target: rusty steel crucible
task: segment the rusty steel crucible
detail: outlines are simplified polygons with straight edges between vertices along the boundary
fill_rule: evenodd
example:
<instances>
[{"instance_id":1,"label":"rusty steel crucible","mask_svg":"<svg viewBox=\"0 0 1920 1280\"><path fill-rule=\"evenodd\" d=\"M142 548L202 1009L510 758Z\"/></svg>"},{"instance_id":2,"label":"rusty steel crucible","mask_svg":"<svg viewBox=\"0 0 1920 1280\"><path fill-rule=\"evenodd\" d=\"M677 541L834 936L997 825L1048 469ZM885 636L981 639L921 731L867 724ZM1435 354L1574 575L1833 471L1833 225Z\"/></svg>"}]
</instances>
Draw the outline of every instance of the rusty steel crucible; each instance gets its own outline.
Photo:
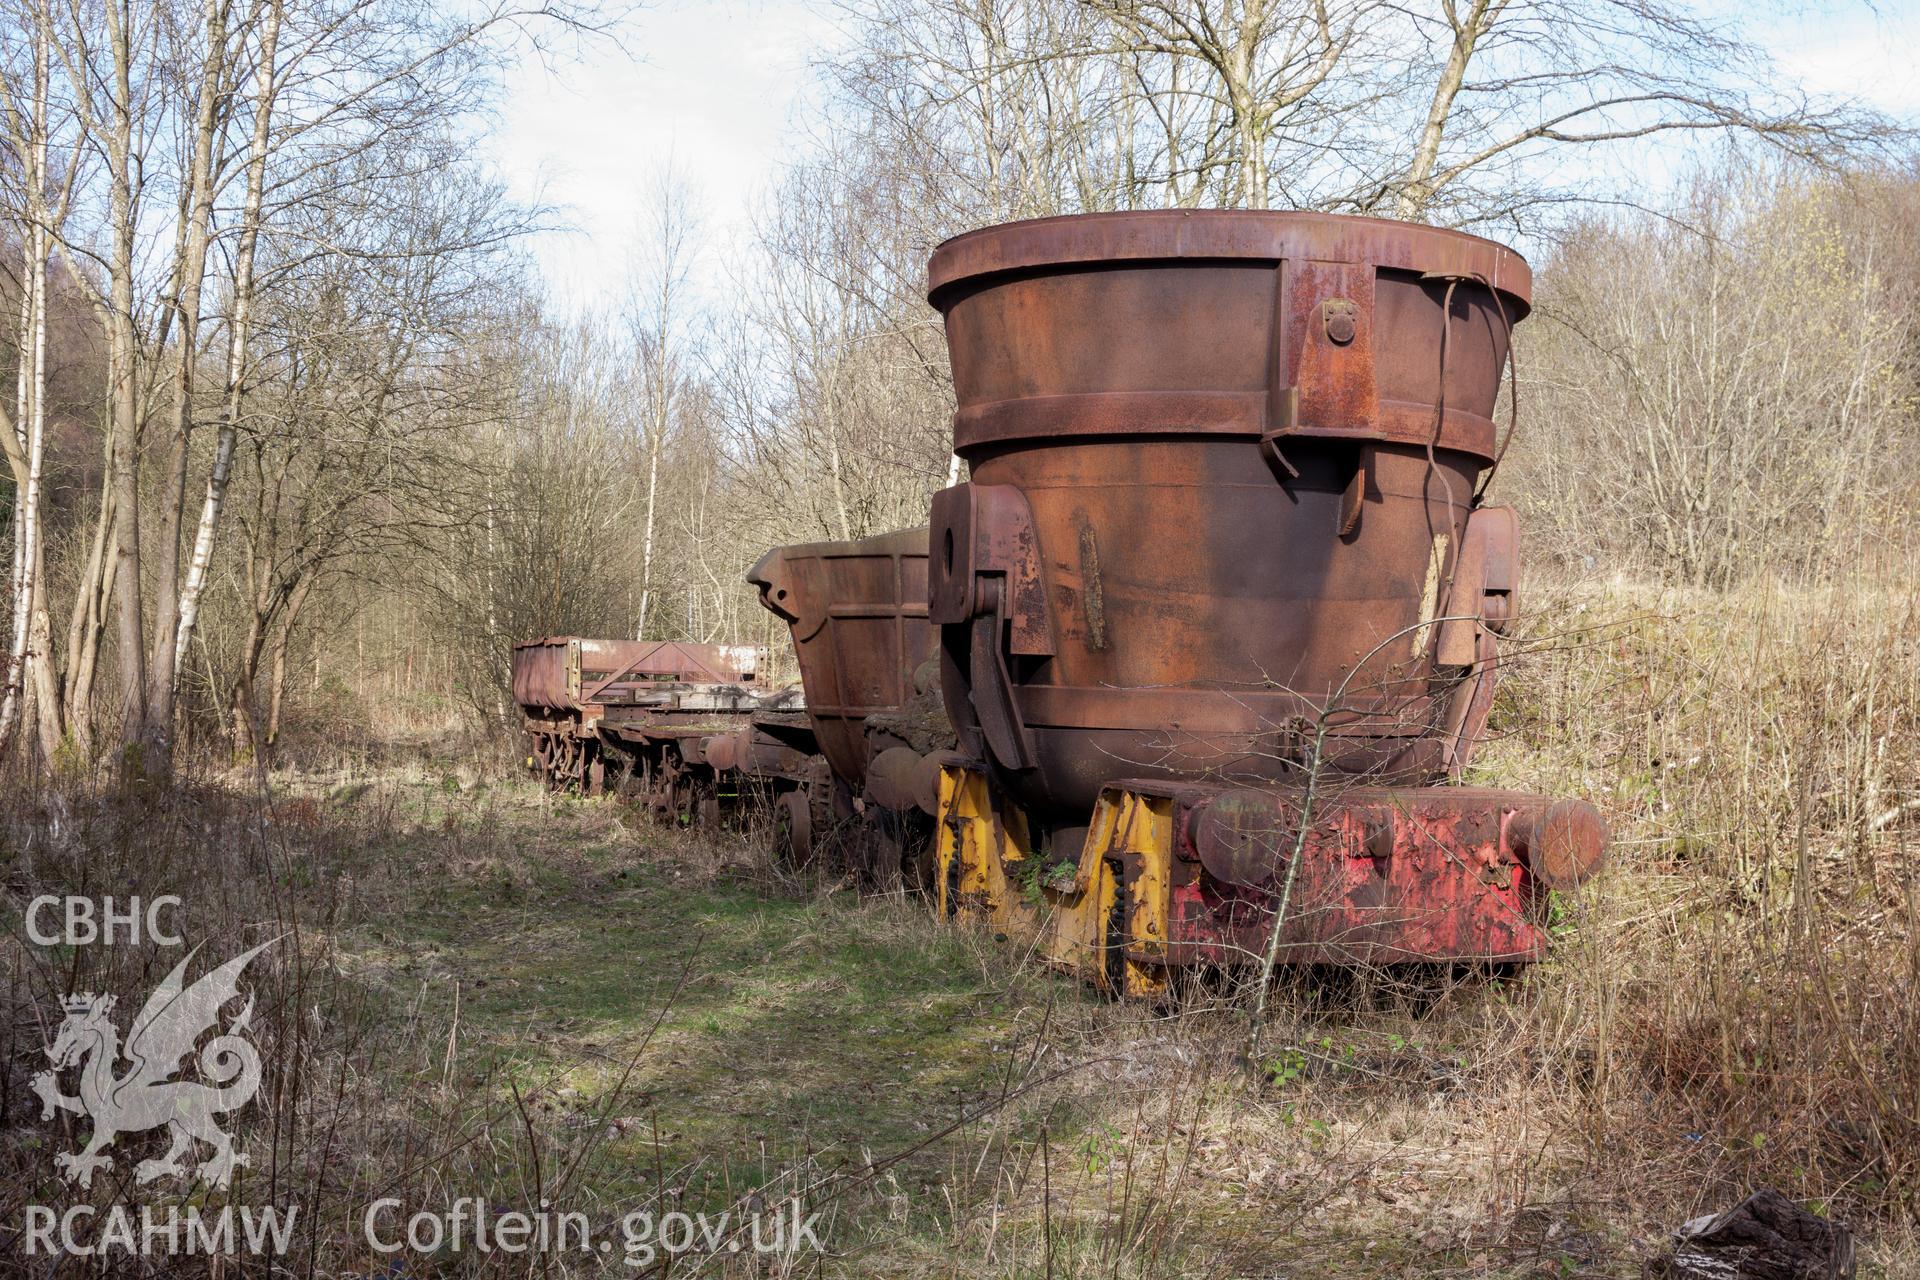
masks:
<instances>
[{"instance_id":1,"label":"rusty steel crucible","mask_svg":"<svg viewBox=\"0 0 1920 1280\"><path fill-rule=\"evenodd\" d=\"M929 615L941 631L944 698L966 749L990 763L998 785L1048 823L1082 823L1104 784L1118 778L1206 779L1243 785L1300 782L1318 728L1325 727L1329 768L1392 786L1436 781L1457 770L1484 720L1494 623L1504 622L1515 585L1511 517L1498 507L1475 511L1475 488L1497 453L1495 410L1513 326L1529 311L1530 269L1511 249L1461 233L1380 220L1266 211L1170 211L1084 215L988 227L941 244L929 264L929 299L944 315L956 390L955 449L971 466L972 480L936 496L929 535Z\"/></svg>"}]
</instances>

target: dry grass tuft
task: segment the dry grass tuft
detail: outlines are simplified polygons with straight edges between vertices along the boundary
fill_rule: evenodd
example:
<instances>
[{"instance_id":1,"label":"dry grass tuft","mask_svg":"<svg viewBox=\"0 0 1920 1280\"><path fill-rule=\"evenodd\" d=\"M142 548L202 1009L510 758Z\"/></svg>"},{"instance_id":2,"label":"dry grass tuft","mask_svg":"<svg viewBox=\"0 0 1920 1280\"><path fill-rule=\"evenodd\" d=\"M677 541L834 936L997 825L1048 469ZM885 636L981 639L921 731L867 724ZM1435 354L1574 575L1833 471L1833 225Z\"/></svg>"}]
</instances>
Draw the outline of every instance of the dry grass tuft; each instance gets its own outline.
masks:
<instances>
[{"instance_id":1,"label":"dry grass tuft","mask_svg":"<svg viewBox=\"0 0 1920 1280\"><path fill-rule=\"evenodd\" d=\"M1539 640L1512 668L1499 715L1509 737L1489 750L1486 770L1506 783L1592 795L1607 808L1615 832L1611 871L1566 905L1567 937L1518 993L1509 1033L1539 1063L1555 1125L1578 1137L1608 1193L1662 1206L1710 1204L1760 1182L1838 1212L1911 1225L1920 1209L1920 654L1920 600L1909 583L1876 582L1707 594L1618 582L1544 590L1530 623Z\"/></svg>"}]
</instances>

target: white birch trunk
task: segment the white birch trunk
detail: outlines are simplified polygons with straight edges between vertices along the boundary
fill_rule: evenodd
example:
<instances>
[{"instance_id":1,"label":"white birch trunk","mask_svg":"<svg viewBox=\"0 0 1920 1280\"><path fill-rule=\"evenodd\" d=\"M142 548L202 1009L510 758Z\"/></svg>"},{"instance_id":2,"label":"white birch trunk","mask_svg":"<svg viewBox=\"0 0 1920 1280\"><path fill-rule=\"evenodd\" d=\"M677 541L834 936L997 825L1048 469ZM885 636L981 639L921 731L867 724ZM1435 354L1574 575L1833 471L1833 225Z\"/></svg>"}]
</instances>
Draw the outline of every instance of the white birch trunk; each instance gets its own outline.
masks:
<instances>
[{"instance_id":1,"label":"white birch trunk","mask_svg":"<svg viewBox=\"0 0 1920 1280\"><path fill-rule=\"evenodd\" d=\"M171 428L172 443L165 486L155 568L156 598L150 659L152 713L156 738L170 767L174 703L181 651L178 645L180 532L184 514L202 294L210 241L214 196L214 151L227 52L226 0L205 0L203 15L207 48L197 100L188 189L176 253L174 315L177 320L179 357L175 370Z\"/></svg>"},{"instance_id":2,"label":"white birch trunk","mask_svg":"<svg viewBox=\"0 0 1920 1280\"><path fill-rule=\"evenodd\" d=\"M26 555L29 535L24 513L28 503L27 442L25 436L31 360L23 358L18 364L14 415L4 426L6 452L15 485L15 505L12 517L13 541L9 599L11 603L10 640L4 678L4 697L0 697L0 753L10 744L19 713L20 694L24 687L31 581ZM30 348L32 293L30 279L23 283L15 349L24 354Z\"/></svg>"},{"instance_id":3,"label":"white birch trunk","mask_svg":"<svg viewBox=\"0 0 1920 1280\"><path fill-rule=\"evenodd\" d=\"M209 573L215 535L225 503L243 400L243 387L252 304L254 259L261 217L266 162L269 148L271 112L275 93L275 60L282 13L278 0L269 0L262 28L254 120L250 144L240 236L236 252L233 311L228 332L225 410L218 430L214 456L181 595L175 646L175 670L184 662Z\"/></svg>"},{"instance_id":4,"label":"white birch trunk","mask_svg":"<svg viewBox=\"0 0 1920 1280\"><path fill-rule=\"evenodd\" d=\"M0 753L10 746L20 715L24 692L48 683L32 670L36 656L43 667L48 658L45 628L37 651L32 642L41 591L40 502L44 458L47 303L47 261L51 246L46 195L48 66L47 28L44 20L37 25L33 79L32 136L27 148L28 266L24 281L16 421L6 426L9 460L17 481L13 575L13 625L4 699L0 701ZM58 705L35 716L51 714L57 726Z\"/></svg>"},{"instance_id":5,"label":"white birch trunk","mask_svg":"<svg viewBox=\"0 0 1920 1280\"><path fill-rule=\"evenodd\" d=\"M652 568L654 549L657 485L659 458L664 434L664 405L656 410L654 428L650 434L647 500L643 539L642 582L636 631L636 640L645 640L652 590ZM664 401L664 390L659 397Z\"/></svg>"},{"instance_id":6,"label":"white birch trunk","mask_svg":"<svg viewBox=\"0 0 1920 1280\"><path fill-rule=\"evenodd\" d=\"M46 205L43 185L36 190L32 280L34 298L32 330L32 379L28 428L28 481L21 506L24 530L22 563L27 609L28 643L22 681L25 687L45 694L52 686L51 630L46 616L41 503L45 452L47 363L49 230L45 224ZM42 732L42 748L49 748L49 738L57 744L59 712L57 700L48 706L43 696L36 707L34 717ZM37 142L36 180L44 179L46 154L43 116ZM42 81L36 107L44 113L45 85Z\"/></svg>"},{"instance_id":7,"label":"white birch trunk","mask_svg":"<svg viewBox=\"0 0 1920 1280\"><path fill-rule=\"evenodd\" d=\"M18 711L18 691L24 682L16 682L13 675L21 669L22 656L19 652L23 642L18 623L18 591L22 577L21 562L25 542L16 512L12 545L12 562L10 579L10 598L15 601L13 630L10 634L8 664L4 673L0 673L0 679L4 679L4 695L0 695L0 751L9 742ZM6 430L13 431L10 425Z\"/></svg>"}]
</instances>

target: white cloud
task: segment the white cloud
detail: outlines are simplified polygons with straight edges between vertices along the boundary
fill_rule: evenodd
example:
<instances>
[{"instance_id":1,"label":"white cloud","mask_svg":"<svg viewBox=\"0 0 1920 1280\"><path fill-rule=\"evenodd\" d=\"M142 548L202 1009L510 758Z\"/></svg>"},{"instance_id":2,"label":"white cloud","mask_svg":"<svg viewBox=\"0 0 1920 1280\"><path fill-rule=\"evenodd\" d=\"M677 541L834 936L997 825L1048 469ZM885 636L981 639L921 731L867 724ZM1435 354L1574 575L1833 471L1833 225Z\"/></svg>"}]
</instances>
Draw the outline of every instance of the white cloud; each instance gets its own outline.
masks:
<instances>
[{"instance_id":1,"label":"white cloud","mask_svg":"<svg viewBox=\"0 0 1920 1280\"><path fill-rule=\"evenodd\" d=\"M1830 6L1788 5L1750 22L1750 32L1772 49L1778 68L1813 93L1858 99L1893 115L1911 118L1920 111L1920 68L1914 51L1920 46L1920 13L1902 0L1891 4Z\"/></svg>"},{"instance_id":2,"label":"white cloud","mask_svg":"<svg viewBox=\"0 0 1920 1280\"><path fill-rule=\"evenodd\" d=\"M604 305L615 295L654 175L670 158L697 194L708 242L716 246L746 234L752 202L789 154L795 134L793 114L808 80L808 63L835 33L823 10L796 0L763 0L757 3L683 3L640 11L622 29L623 50L602 44L577 61L548 66L530 58L508 78L505 111L491 141L494 162L517 196L544 198L571 229L538 236L534 252L549 284L563 304ZM702 262L703 279L717 282L718 262Z\"/></svg>"}]
</instances>

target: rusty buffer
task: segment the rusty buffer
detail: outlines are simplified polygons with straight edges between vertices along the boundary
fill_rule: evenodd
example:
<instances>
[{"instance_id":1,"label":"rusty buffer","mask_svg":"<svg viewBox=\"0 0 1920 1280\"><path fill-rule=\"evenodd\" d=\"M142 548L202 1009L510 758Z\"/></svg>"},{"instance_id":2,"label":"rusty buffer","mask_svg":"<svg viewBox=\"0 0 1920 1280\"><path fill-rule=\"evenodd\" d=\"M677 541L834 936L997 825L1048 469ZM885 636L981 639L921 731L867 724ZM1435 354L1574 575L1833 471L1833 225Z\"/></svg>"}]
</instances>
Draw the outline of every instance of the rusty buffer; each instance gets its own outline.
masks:
<instances>
[{"instance_id":1,"label":"rusty buffer","mask_svg":"<svg viewBox=\"0 0 1920 1280\"><path fill-rule=\"evenodd\" d=\"M929 266L929 299L945 318L956 390L955 449L971 466L972 482L940 493L932 506L930 616L942 628L943 684L954 725L1008 793L1043 820L1082 824L1105 784L1119 778L1297 783L1319 725L1329 731L1324 766L1395 786L1456 776L1483 724L1491 688L1492 634L1506 622L1515 585L1513 513L1477 504L1477 488L1498 454L1495 412L1513 328L1529 311L1530 269L1511 249L1466 234L1381 220L1263 211L1171 211L1090 215L993 226L941 244Z\"/></svg>"},{"instance_id":2,"label":"rusty buffer","mask_svg":"<svg viewBox=\"0 0 1920 1280\"><path fill-rule=\"evenodd\" d=\"M850 541L787 546L770 551L751 569L747 580L758 589L762 604L788 624L819 748L850 797L865 791L869 770L868 717L899 713L913 697L915 672L929 661L934 641L927 619L927 531L921 527Z\"/></svg>"}]
</instances>

